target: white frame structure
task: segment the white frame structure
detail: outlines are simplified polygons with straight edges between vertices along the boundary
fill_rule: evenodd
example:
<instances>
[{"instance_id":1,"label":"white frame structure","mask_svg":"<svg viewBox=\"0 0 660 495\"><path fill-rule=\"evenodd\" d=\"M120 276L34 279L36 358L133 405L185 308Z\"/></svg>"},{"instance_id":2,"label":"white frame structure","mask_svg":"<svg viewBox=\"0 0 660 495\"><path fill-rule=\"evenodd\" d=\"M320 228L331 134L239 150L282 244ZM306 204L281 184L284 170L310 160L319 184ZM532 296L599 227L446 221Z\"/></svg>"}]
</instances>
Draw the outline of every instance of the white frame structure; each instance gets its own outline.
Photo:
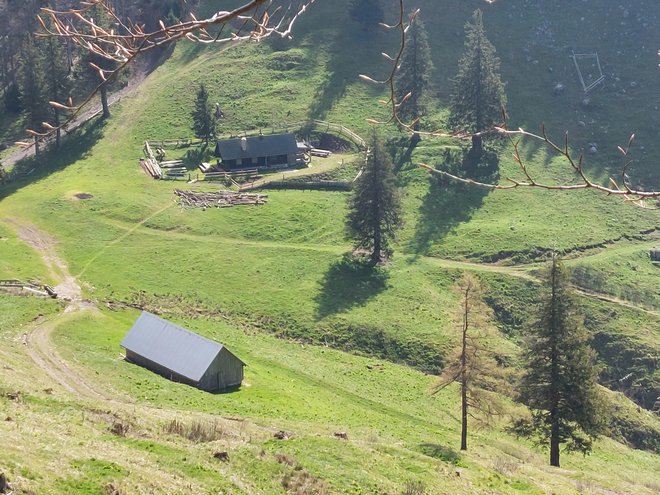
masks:
<instances>
[{"instance_id":1,"label":"white frame structure","mask_svg":"<svg viewBox=\"0 0 660 495\"><path fill-rule=\"evenodd\" d=\"M592 90L598 85L604 81L605 77L602 70L597 53L579 54L572 52L571 58L573 59L579 79L582 85L585 94ZM599 73L599 77L594 81L588 85L586 85L579 65L578 59L595 59L598 69Z\"/></svg>"}]
</instances>

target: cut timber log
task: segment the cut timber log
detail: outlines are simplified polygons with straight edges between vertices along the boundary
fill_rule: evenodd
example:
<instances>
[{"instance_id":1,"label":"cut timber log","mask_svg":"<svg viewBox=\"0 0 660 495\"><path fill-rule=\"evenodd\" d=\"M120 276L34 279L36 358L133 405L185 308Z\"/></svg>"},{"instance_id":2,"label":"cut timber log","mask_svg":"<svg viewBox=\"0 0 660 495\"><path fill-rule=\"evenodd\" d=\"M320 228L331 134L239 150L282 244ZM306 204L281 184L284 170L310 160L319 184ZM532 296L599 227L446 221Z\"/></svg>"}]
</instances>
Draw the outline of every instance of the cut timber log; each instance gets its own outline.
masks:
<instances>
[{"instance_id":1,"label":"cut timber log","mask_svg":"<svg viewBox=\"0 0 660 495\"><path fill-rule=\"evenodd\" d=\"M310 155L320 157L326 158L330 156L332 153L331 151L319 149L311 149L309 152Z\"/></svg>"},{"instance_id":2,"label":"cut timber log","mask_svg":"<svg viewBox=\"0 0 660 495\"><path fill-rule=\"evenodd\" d=\"M179 201L182 208L207 208L216 207L218 208L231 207L239 205L261 205L266 203L268 196L263 194L255 194L239 193L231 191L206 192L186 191L175 189L174 193L179 197Z\"/></svg>"},{"instance_id":3,"label":"cut timber log","mask_svg":"<svg viewBox=\"0 0 660 495\"><path fill-rule=\"evenodd\" d=\"M203 173L205 173L209 171L215 167L211 164L207 162L202 162L199 166L200 171Z\"/></svg>"}]
</instances>

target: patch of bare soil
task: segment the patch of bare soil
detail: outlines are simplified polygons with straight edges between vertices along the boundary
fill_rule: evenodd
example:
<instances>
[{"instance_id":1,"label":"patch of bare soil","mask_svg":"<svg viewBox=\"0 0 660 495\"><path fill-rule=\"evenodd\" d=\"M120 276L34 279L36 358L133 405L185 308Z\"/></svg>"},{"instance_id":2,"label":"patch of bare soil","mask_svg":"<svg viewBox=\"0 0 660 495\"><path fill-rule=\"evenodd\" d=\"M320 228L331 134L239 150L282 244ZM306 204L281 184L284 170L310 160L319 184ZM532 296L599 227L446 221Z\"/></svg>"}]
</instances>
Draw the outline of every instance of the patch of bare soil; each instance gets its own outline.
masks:
<instances>
[{"instance_id":1,"label":"patch of bare soil","mask_svg":"<svg viewBox=\"0 0 660 495\"><path fill-rule=\"evenodd\" d=\"M70 303L67 308L67 312L77 309L90 308L94 306L83 300L81 287L77 280L69 273L68 264L58 256L56 251L57 241L50 235L40 230L36 226L21 222L17 222L13 220L7 220L18 228L18 234L21 239L39 253L45 263L51 277L55 280L61 280L55 287L58 297Z\"/></svg>"},{"instance_id":2,"label":"patch of bare soil","mask_svg":"<svg viewBox=\"0 0 660 495\"><path fill-rule=\"evenodd\" d=\"M77 200L85 200L92 199L94 196L92 194L88 193L77 193L73 195L73 198Z\"/></svg>"},{"instance_id":3,"label":"patch of bare soil","mask_svg":"<svg viewBox=\"0 0 660 495\"><path fill-rule=\"evenodd\" d=\"M96 307L91 303L83 299L81 287L77 279L70 274L67 263L57 255L56 248L57 242L53 237L34 226L26 223L13 220L6 220L17 228L19 237L40 254L46 265L52 278L60 281L55 288L59 298L68 301L64 313L88 310L97 311ZM28 332L25 340L28 354L37 365L56 382L66 390L77 395L90 398L105 398L95 387L90 385L61 358L50 341L53 326L46 321L38 320L33 323L32 329Z\"/></svg>"}]
</instances>

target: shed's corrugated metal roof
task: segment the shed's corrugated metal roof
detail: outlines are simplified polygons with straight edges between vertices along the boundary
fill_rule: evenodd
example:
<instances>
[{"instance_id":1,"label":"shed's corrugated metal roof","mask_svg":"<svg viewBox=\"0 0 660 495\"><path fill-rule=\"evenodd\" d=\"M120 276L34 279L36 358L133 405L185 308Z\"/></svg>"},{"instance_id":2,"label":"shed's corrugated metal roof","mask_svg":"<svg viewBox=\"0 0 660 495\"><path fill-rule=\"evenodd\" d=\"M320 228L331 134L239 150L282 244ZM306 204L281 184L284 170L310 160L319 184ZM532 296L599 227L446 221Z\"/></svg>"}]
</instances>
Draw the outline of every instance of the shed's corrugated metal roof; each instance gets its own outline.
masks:
<instances>
[{"instance_id":1,"label":"shed's corrugated metal roof","mask_svg":"<svg viewBox=\"0 0 660 495\"><path fill-rule=\"evenodd\" d=\"M278 134L272 135L253 136L245 138L247 146L245 152L241 146L241 138L218 141L216 146L215 155L225 160L232 160L246 158L254 158L293 154L298 153L297 143L293 134Z\"/></svg>"},{"instance_id":2,"label":"shed's corrugated metal roof","mask_svg":"<svg viewBox=\"0 0 660 495\"><path fill-rule=\"evenodd\" d=\"M121 346L172 371L177 374L196 382L200 380L223 346L220 344L158 317L144 310L123 340Z\"/></svg>"}]
</instances>

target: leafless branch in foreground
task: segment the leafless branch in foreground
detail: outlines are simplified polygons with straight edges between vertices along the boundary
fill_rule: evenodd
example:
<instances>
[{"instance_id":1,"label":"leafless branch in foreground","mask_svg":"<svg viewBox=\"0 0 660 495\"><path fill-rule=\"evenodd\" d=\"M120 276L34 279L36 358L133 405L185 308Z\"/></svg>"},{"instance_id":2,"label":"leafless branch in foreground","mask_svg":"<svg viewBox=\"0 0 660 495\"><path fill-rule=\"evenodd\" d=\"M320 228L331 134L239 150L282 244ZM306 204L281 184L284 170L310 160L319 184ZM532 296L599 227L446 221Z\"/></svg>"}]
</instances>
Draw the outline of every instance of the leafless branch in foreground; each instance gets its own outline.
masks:
<instances>
[{"instance_id":1,"label":"leafless branch in foreground","mask_svg":"<svg viewBox=\"0 0 660 495\"><path fill-rule=\"evenodd\" d=\"M52 101L48 103L53 107L70 113L65 122L57 126L44 122L41 131L31 129L26 132L37 141L47 139L59 129L63 129L74 120L88 102L122 70L141 54L170 44L184 38L194 42L227 46L248 41L258 42L271 36L290 37L294 25L299 18L316 0L304 0L295 8L292 0L288 3L271 0L244 0L243 4L231 11L218 11L208 18L200 20L190 13L190 20L167 25L161 20L156 31L145 32L142 26L120 18L106 0L80 1L80 8L60 11L48 7L42 8L38 19L42 30L39 36L51 36L65 39L82 49L114 64L113 69L104 69L94 64L90 64L99 76L100 83L81 104L76 104L70 99L66 102ZM101 8L112 24L112 28L103 28L98 20L91 17L90 12L94 7ZM28 142L18 142L21 146L29 147L35 144ZM212 32L211 28L216 28L217 32Z\"/></svg>"},{"instance_id":2,"label":"leafless branch in foreground","mask_svg":"<svg viewBox=\"0 0 660 495\"><path fill-rule=\"evenodd\" d=\"M513 156L525 178L521 180L506 178L508 185L485 183L455 175L445 171L438 170L426 164L419 164L422 168L460 183L484 188L505 190L523 187L533 187L551 190L565 191L583 189L592 189L610 195L623 197L625 201L633 203L637 206L646 209L660 209L657 205L650 206L644 201L660 198L660 191L646 191L631 187L628 178L628 170L632 162L629 157L635 134L630 137L627 147L618 147L624 162L621 169L619 183L613 178L609 178L609 187L599 184L590 179L584 171L582 154L575 158L569 149L567 132L562 146L549 138L544 127L539 135L521 129L508 130L506 112L503 108L503 126L474 134L483 136L492 135L508 138L513 147ZM399 9L398 20L393 24L380 24L387 29L396 29L400 34L400 41L396 55L382 54L385 59L391 62L391 70L385 79L378 80L366 75L360 75L361 79L367 82L387 86L390 98L379 101L390 108L389 120L383 121L369 118L368 122L373 125L395 124L408 133L430 137L453 138L463 140L471 139L473 134L459 131L455 132L438 130L434 131L420 131L417 127L417 119L411 122L405 122L400 118L398 109L412 96L408 94L397 102L395 87L395 77L399 68L406 41L406 32L419 14L420 10L416 10L410 15L408 23L405 22L404 0L399 0ZM561 155L576 174L579 182L572 184L556 184L546 183L536 180L529 170L520 152L520 142L525 138L543 142L551 152ZM496 0L483 0L493 4Z\"/></svg>"},{"instance_id":3,"label":"leafless branch in foreground","mask_svg":"<svg viewBox=\"0 0 660 495\"><path fill-rule=\"evenodd\" d=\"M623 158L620 181L618 182L613 178L609 178L609 187L599 184L590 179L584 170L583 161L583 156L574 157L570 150L568 132L564 136L564 141L561 145L549 138L543 126L540 134L535 134L520 128L516 130L509 130L505 126L493 129L500 135L508 138L513 148L513 157L523 174L524 178L520 180L508 177L505 179L509 184L495 184L479 182L468 178L464 178L444 171L438 170L426 164L419 165L433 173L458 182L483 188L505 190L523 187L533 187L551 190L567 191L585 189L592 189L610 195L623 197L625 201L635 203L637 207L656 210L658 206L648 206L645 201L660 198L660 191L646 191L630 187L627 171L632 162L630 158L630 152L634 139L634 133L630 138L626 147L617 147ZM525 138L543 142L550 151L562 157L575 173L577 182L569 184L555 184L542 182L534 178L521 154L520 147L521 141Z\"/></svg>"}]
</instances>

